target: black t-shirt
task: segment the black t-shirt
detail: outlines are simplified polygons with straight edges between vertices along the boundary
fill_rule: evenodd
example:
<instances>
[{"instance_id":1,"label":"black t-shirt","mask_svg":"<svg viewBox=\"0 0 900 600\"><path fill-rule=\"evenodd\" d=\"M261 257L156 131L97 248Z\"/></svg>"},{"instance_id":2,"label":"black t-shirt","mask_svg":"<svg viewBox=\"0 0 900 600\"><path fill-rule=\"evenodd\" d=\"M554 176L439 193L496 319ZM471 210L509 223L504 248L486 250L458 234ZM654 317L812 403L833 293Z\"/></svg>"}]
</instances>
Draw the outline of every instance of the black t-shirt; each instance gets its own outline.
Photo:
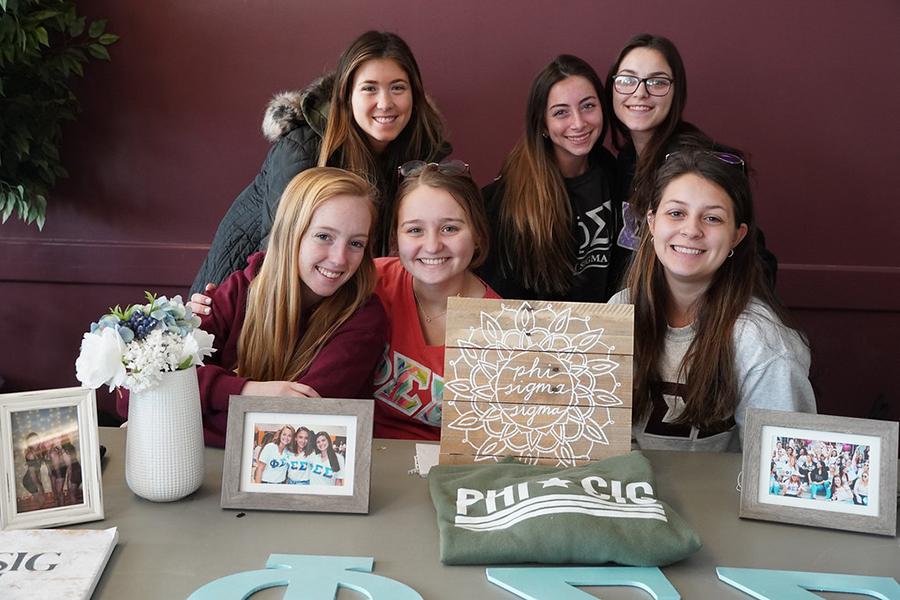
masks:
<instances>
[{"instance_id":1,"label":"black t-shirt","mask_svg":"<svg viewBox=\"0 0 900 600\"><path fill-rule=\"evenodd\" d=\"M611 281L610 272L614 257L615 240L621 227L621 207L613 195L615 179L615 159L603 148L592 152L588 169L584 174L564 181L572 209L575 262L572 277L572 284L567 293L560 295L526 287L520 273L502 264L501 249L504 243L497 235L500 201L506 189L501 178L482 189L492 229L492 244L486 261L477 272L502 298L596 302L604 302L618 290L618 282Z\"/></svg>"}]
</instances>

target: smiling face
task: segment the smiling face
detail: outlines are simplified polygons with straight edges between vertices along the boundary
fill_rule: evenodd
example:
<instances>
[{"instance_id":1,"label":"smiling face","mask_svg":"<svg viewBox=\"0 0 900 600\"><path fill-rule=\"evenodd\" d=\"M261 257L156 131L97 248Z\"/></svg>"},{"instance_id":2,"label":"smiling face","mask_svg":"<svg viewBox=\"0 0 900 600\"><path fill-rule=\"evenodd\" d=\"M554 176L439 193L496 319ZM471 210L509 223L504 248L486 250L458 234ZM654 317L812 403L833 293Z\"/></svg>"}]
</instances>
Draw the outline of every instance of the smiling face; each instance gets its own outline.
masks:
<instances>
[{"instance_id":1,"label":"smiling face","mask_svg":"<svg viewBox=\"0 0 900 600\"><path fill-rule=\"evenodd\" d=\"M314 211L309 225L301 240L299 251L300 277L302 282L303 300L307 306L315 305L323 298L333 294L354 275L364 256L371 222L371 214L367 205L368 199L359 196L339 195L327 200Z\"/></svg>"},{"instance_id":2,"label":"smiling face","mask_svg":"<svg viewBox=\"0 0 900 600\"><path fill-rule=\"evenodd\" d=\"M298 451L301 451L307 446L309 434L305 429L298 429L295 436L295 440L296 446Z\"/></svg>"},{"instance_id":3,"label":"smiling face","mask_svg":"<svg viewBox=\"0 0 900 600\"><path fill-rule=\"evenodd\" d=\"M726 192L719 186L693 173L687 173L673 179L663 191L657 212L648 212L648 222L656 256L663 266L668 284L685 283L707 287L718 269L727 258L729 253L746 235L748 225L735 223L733 202Z\"/></svg>"},{"instance_id":4,"label":"smiling face","mask_svg":"<svg viewBox=\"0 0 900 600\"><path fill-rule=\"evenodd\" d=\"M281 430L279 438L279 446L284 447L290 445L294 435L293 431L286 427Z\"/></svg>"},{"instance_id":5,"label":"smiling face","mask_svg":"<svg viewBox=\"0 0 900 600\"><path fill-rule=\"evenodd\" d=\"M664 121L670 110L674 94L672 89L666 96L653 96L648 93L645 84L641 83L632 94L622 94L613 89L612 99L615 115L628 128L636 147L642 148L650 138L657 127ZM647 47L637 47L630 51L621 61L616 75L628 75L637 77L642 79L657 76L673 78L672 69L661 52ZM673 87L680 84L675 80Z\"/></svg>"},{"instance_id":6,"label":"smiling face","mask_svg":"<svg viewBox=\"0 0 900 600\"><path fill-rule=\"evenodd\" d=\"M545 113L545 124L548 137L554 145L554 154L557 164L566 176L570 177L576 175L586 167L588 155L600 136L603 124L603 115L597 91L587 78L580 76L570 76L556 83L550 88Z\"/></svg>"},{"instance_id":7,"label":"smiling face","mask_svg":"<svg viewBox=\"0 0 900 600\"><path fill-rule=\"evenodd\" d=\"M461 288L467 270L475 252L475 239L468 215L456 199L447 190L426 185L420 185L403 197L398 210L397 244L399 257L404 267L417 281L427 285L448 285Z\"/></svg>"},{"instance_id":8,"label":"smiling face","mask_svg":"<svg viewBox=\"0 0 900 600\"><path fill-rule=\"evenodd\" d=\"M330 444L329 445L329 440L325 434L319 434L316 438L316 446L320 453L325 453Z\"/></svg>"},{"instance_id":9,"label":"smiling face","mask_svg":"<svg viewBox=\"0 0 900 600\"><path fill-rule=\"evenodd\" d=\"M368 60L359 67L353 79L350 102L354 121L366 135L373 149L378 153L384 150L389 143L398 137L410 120L413 106L413 98L408 75L400 65L392 59L382 58Z\"/></svg>"}]
</instances>

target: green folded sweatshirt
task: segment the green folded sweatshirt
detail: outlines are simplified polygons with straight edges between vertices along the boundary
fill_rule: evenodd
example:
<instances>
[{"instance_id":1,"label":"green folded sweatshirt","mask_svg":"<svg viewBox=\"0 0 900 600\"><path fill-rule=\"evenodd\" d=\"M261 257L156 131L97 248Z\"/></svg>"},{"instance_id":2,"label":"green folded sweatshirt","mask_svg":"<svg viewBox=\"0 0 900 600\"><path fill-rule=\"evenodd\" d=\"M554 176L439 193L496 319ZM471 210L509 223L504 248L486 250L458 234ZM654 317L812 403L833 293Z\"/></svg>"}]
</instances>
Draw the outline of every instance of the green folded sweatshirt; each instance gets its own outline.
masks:
<instances>
[{"instance_id":1,"label":"green folded sweatshirt","mask_svg":"<svg viewBox=\"0 0 900 600\"><path fill-rule=\"evenodd\" d=\"M697 535L675 511L657 497L650 462L638 451L581 466L566 469L510 463L433 467L429 474L430 493L436 509L441 541L441 560L446 564L485 564L525 562L599 564L610 562L635 566L660 566L679 561L698 550L701 544Z\"/></svg>"}]
</instances>

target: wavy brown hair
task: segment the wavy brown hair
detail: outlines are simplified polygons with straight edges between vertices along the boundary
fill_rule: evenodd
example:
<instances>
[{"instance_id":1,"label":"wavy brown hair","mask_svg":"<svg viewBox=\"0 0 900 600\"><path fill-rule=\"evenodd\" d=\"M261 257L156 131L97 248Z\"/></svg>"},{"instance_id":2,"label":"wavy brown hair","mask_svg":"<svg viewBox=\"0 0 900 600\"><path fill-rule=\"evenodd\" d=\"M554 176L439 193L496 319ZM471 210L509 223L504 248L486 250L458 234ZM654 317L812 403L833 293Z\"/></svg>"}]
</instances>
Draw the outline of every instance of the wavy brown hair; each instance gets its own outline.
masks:
<instances>
[{"instance_id":1,"label":"wavy brown hair","mask_svg":"<svg viewBox=\"0 0 900 600\"><path fill-rule=\"evenodd\" d=\"M402 38L391 32L368 31L362 34L344 51L339 60L330 105L328 120L318 159L319 166L333 165L352 171L376 183L385 178L392 178L398 166L407 160L418 159L433 160L445 142L445 128L442 117L425 93L420 70L410 48ZM397 138L390 143L376 165L376 158L366 135L353 118L351 102L354 77L361 64L374 59L392 59L404 70L409 80L412 97L412 111L409 122Z\"/></svg>"},{"instance_id":2,"label":"wavy brown hair","mask_svg":"<svg viewBox=\"0 0 900 600\"><path fill-rule=\"evenodd\" d=\"M350 172L330 167L318 167L303 171L289 182L280 200L266 254L258 273L251 283L248 295L245 320L238 342L238 375L257 381L294 381L305 371L336 330L366 302L373 291L376 277L372 254L371 234L359 267L352 277L332 295L321 300L313 309L304 323L299 248L315 211L327 201L338 195L357 196L371 215L370 233L375 220L372 186L362 178Z\"/></svg>"},{"instance_id":3,"label":"wavy brown hair","mask_svg":"<svg viewBox=\"0 0 900 600\"><path fill-rule=\"evenodd\" d=\"M669 157L659 170L649 211L656 214L665 188L675 179L686 174L694 174L720 187L732 200L736 227L743 223L748 227L747 234L716 272L708 288L696 304L693 324L695 335L679 368L679 379L686 381L685 406L677 422L703 427L733 416L738 400L738 383L735 371L733 332L735 322L753 298L760 301L784 324L789 323L788 317L764 276L764 270L757 248L756 226L749 180L741 166L726 163L715 157L714 148L685 148ZM663 266L657 258L649 228L644 226L639 247L627 281L630 300L634 305L635 379L634 411L637 419L647 414L652 404L655 384L660 381L659 365L667 333L666 307L670 299Z\"/></svg>"},{"instance_id":4,"label":"wavy brown hair","mask_svg":"<svg viewBox=\"0 0 900 600\"><path fill-rule=\"evenodd\" d=\"M574 245L571 207L563 177L555 160L553 142L547 137L546 114L549 92L555 84L569 77L580 76L588 80L595 89L604 117L600 136L593 148L602 148L607 126L604 89L599 76L584 60L570 55L560 55L541 71L532 84L526 111L525 133L507 158L501 171L504 189L499 204L499 238L503 242L497 249L501 273L505 275L515 272L522 275L526 287L547 294L565 294L571 285L574 265Z\"/></svg>"}]
</instances>

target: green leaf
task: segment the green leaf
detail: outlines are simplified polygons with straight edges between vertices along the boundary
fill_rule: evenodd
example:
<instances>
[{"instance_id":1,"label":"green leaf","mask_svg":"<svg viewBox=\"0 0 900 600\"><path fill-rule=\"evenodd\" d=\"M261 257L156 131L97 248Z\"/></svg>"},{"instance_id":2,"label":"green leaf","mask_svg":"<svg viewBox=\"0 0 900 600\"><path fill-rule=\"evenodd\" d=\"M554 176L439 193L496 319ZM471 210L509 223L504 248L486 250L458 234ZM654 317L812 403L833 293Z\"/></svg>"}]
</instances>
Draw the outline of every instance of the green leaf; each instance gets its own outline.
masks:
<instances>
[{"instance_id":1,"label":"green leaf","mask_svg":"<svg viewBox=\"0 0 900 600\"><path fill-rule=\"evenodd\" d=\"M89 29L89 37L93 38L97 38L104 33L107 22L107 19L99 19L92 22Z\"/></svg>"},{"instance_id":2,"label":"green leaf","mask_svg":"<svg viewBox=\"0 0 900 600\"><path fill-rule=\"evenodd\" d=\"M35 28L35 35L39 43L49 48L49 41L48 34L45 28L40 26Z\"/></svg>"},{"instance_id":3,"label":"green leaf","mask_svg":"<svg viewBox=\"0 0 900 600\"><path fill-rule=\"evenodd\" d=\"M61 14L61 12L57 10L42 10L34 13L30 15L30 18L36 20L45 20L50 18L55 17Z\"/></svg>"},{"instance_id":4,"label":"green leaf","mask_svg":"<svg viewBox=\"0 0 900 600\"><path fill-rule=\"evenodd\" d=\"M98 40L100 44L106 45L110 45L114 43L120 39L118 35L106 33L100 36Z\"/></svg>"},{"instance_id":5,"label":"green leaf","mask_svg":"<svg viewBox=\"0 0 900 600\"><path fill-rule=\"evenodd\" d=\"M68 31L70 36L74 38L80 36L84 32L86 17L79 17L69 23Z\"/></svg>"},{"instance_id":6,"label":"green leaf","mask_svg":"<svg viewBox=\"0 0 900 600\"><path fill-rule=\"evenodd\" d=\"M2 223L6 223L10 215L11 215L16 204L16 198L12 191L6 194L6 204L2 214Z\"/></svg>"},{"instance_id":7,"label":"green leaf","mask_svg":"<svg viewBox=\"0 0 900 600\"><path fill-rule=\"evenodd\" d=\"M88 52L94 57L100 59L106 60L110 60L110 56L107 50L103 45L99 44L90 44L88 47Z\"/></svg>"}]
</instances>

